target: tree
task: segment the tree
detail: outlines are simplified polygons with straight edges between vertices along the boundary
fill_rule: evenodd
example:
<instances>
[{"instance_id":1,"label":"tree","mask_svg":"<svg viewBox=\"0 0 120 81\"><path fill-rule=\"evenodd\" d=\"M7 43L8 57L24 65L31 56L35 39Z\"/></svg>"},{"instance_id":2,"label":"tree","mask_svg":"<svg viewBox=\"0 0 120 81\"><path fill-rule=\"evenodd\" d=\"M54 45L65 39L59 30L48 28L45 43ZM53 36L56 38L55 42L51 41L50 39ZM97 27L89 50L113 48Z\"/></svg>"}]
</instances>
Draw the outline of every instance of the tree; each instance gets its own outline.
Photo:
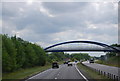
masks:
<instances>
[{"instance_id":1,"label":"tree","mask_svg":"<svg viewBox=\"0 0 120 81\"><path fill-rule=\"evenodd\" d=\"M0 35L2 37L2 41L3 41L1 45L2 45L2 63L3 67L2 65L3 72L11 72L17 70L21 68L25 68L37 66L41 66L45 65L46 61L46 56L47 58L45 51L39 46L35 44L33 44L27 41L25 41L22 39L15 36L11 37L8 37L8 35Z\"/></svg>"},{"instance_id":2,"label":"tree","mask_svg":"<svg viewBox=\"0 0 120 81\"><path fill-rule=\"evenodd\" d=\"M109 57L113 57L116 56L116 53L114 52L108 52L105 54ZM120 44L111 44L113 45L109 45L115 47L120 47Z\"/></svg>"},{"instance_id":3,"label":"tree","mask_svg":"<svg viewBox=\"0 0 120 81\"><path fill-rule=\"evenodd\" d=\"M91 57L86 53L73 53L72 55L71 53L71 58L73 58L77 60L79 60L83 59L87 60Z\"/></svg>"},{"instance_id":4,"label":"tree","mask_svg":"<svg viewBox=\"0 0 120 81\"><path fill-rule=\"evenodd\" d=\"M2 42L3 53L2 51L3 58L3 65L6 65L8 64L8 67L3 66L3 68L4 68L8 71L12 71L16 70L17 66L16 65L16 50L14 44L11 40L10 37L9 39L7 35L3 35L2 38L3 44ZM4 61L5 63L7 64L4 64ZM7 60L7 59L8 59L9 60ZM8 61L9 61L10 62L8 62ZM8 68L9 68L9 69L8 70ZM4 71L5 71L5 70L4 69ZM5 60L6 60L6 61L5 61Z\"/></svg>"},{"instance_id":5,"label":"tree","mask_svg":"<svg viewBox=\"0 0 120 81\"><path fill-rule=\"evenodd\" d=\"M36 58L36 65L43 65L41 66L45 65L46 61L46 54L43 49L39 46L35 44L32 45L32 46L35 51L37 57Z\"/></svg>"},{"instance_id":6,"label":"tree","mask_svg":"<svg viewBox=\"0 0 120 81\"><path fill-rule=\"evenodd\" d=\"M11 38L13 42L14 42L17 54L16 55L16 61L17 69L22 68L23 64L25 61L25 53L24 46L22 44L23 40L20 38L16 38L16 36L12 37Z\"/></svg>"}]
</instances>

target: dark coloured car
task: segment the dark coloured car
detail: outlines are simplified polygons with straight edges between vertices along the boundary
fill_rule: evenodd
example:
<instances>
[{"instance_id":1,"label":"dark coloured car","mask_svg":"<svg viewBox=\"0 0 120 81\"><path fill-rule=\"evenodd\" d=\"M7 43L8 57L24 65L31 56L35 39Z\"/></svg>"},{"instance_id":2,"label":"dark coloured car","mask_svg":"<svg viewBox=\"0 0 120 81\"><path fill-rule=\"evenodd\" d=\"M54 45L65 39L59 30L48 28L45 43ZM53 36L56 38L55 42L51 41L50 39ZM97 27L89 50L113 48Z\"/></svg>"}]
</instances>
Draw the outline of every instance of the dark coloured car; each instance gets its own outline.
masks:
<instances>
[{"instance_id":1,"label":"dark coloured car","mask_svg":"<svg viewBox=\"0 0 120 81\"><path fill-rule=\"evenodd\" d=\"M64 64L68 64L68 61L65 61Z\"/></svg>"},{"instance_id":2,"label":"dark coloured car","mask_svg":"<svg viewBox=\"0 0 120 81\"><path fill-rule=\"evenodd\" d=\"M75 61L76 64L78 61Z\"/></svg>"},{"instance_id":3,"label":"dark coloured car","mask_svg":"<svg viewBox=\"0 0 120 81\"><path fill-rule=\"evenodd\" d=\"M52 64L52 68L59 68L59 66L57 62L53 62Z\"/></svg>"},{"instance_id":4,"label":"dark coloured car","mask_svg":"<svg viewBox=\"0 0 120 81\"><path fill-rule=\"evenodd\" d=\"M73 65L70 61L68 64L68 66L72 66Z\"/></svg>"},{"instance_id":5,"label":"dark coloured car","mask_svg":"<svg viewBox=\"0 0 120 81\"><path fill-rule=\"evenodd\" d=\"M92 59L88 61L90 62L88 63L94 63L94 60Z\"/></svg>"}]
</instances>

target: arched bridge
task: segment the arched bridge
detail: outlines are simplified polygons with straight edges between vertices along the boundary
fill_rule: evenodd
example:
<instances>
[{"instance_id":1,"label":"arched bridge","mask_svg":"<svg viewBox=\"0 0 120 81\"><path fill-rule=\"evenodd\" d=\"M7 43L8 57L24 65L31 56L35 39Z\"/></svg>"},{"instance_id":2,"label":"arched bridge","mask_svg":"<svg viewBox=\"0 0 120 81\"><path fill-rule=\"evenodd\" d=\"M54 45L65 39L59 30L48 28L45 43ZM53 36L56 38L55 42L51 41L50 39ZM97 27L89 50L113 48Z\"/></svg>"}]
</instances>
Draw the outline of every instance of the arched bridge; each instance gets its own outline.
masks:
<instances>
[{"instance_id":1,"label":"arched bridge","mask_svg":"<svg viewBox=\"0 0 120 81\"><path fill-rule=\"evenodd\" d=\"M106 44L101 43L92 41L67 41L69 42L64 42L56 44L53 45L45 48L44 50L47 52L64 52L79 51L89 51L104 52L120 52L120 48L111 46Z\"/></svg>"}]
</instances>

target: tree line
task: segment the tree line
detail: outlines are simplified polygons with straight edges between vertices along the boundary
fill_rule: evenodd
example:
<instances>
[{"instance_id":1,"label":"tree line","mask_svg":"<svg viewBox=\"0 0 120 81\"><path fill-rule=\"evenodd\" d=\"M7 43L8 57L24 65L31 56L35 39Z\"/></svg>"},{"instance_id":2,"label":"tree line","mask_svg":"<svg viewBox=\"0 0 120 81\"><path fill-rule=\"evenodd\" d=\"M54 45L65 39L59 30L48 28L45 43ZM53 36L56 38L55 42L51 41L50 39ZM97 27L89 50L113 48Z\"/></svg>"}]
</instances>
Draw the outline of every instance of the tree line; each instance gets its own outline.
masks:
<instances>
[{"instance_id":1,"label":"tree line","mask_svg":"<svg viewBox=\"0 0 120 81\"><path fill-rule=\"evenodd\" d=\"M54 61L62 61L67 58L70 59L80 60L81 59L88 59L90 56L87 54L70 54L62 52L58 52L46 53L40 45L34 44L30 42L24 40L20 38L15 36L9 37L8 35L4 35L0 34L0 36L2 39L2 72L11 72L21 69L28 68L36 66L43 66L47 63L52 63Z\"/></svg>"},{"instance_id":2,"label":"tree line","mask_svg":"<svg viewBox=\"0 0 120 81\"><path fill-rule=\"evenodd\" d=\"M20 38L15 37L17 36L9 37L6 35L2 35L2 65L3 69L2 67L3 72L11 72L21 68L26 68L36 66L41 66L45 65L46 59L45 60L46 55L43 49L39 46L35 44L33 44Z\"/></svg>"},{"instance_id":3,"label":"tree line","mask_svg":"<svg viewBox=\"0 0 120 81\"><path fill-rule=\"evenodd\" d=\"M80 60L78 61L83 60L89 60L91 57L86 53L75 53L71 54L72 61L73 60Z\"/></svg>"},{"instance_id":4,"label":"tree line","mask_svg":"<svg viewBox=\"0 0 120 81\"><path fill-rule=\"evenodd\" d=\"M119 55L118 54L120 53L112 52L107 52L106 55L108 58L114 57L118 57ZM109 46L116 47L120 48L120 44L113 44Z\"/></svg>"}]
</instances>

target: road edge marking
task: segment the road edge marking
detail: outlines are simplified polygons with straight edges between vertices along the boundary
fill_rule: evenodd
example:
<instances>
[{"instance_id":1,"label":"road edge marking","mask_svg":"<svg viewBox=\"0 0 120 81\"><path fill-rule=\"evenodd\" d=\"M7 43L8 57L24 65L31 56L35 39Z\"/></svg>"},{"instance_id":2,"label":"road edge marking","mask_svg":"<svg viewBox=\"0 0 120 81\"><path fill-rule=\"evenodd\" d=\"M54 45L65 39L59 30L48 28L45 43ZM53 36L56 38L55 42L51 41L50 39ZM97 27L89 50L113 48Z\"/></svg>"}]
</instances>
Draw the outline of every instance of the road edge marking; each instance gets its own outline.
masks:
<instances>
[{"instance_id":1,"label":"road edge marking","mask_svg":"<svg viewBox=\"0 0 120 81\"><path fill-rule=\"evenodd\" d=\"M52 68L50 68L44 71L34 75L25 80L26 81L27 81L43 73L46 72Z\"/></svg>"},{"instance_id":2,"label":"road edge marking","mask_svg":"<svg viewBox=\"0 0 120 81\"><path fill-rule=\"evenodd\" d=\"M56 76L55 79L57 79Z\"/></svg>"},{"instance_id":3,"label":"road edge marking","mask_svg":"<svg viewBox=\"0 0 120 81\"><path fill-rule=\"evenodd\" d=\"M89 81L79 70L75 64L75 67L79 74L87 81Z\"/></svg>"}]
</instances>

